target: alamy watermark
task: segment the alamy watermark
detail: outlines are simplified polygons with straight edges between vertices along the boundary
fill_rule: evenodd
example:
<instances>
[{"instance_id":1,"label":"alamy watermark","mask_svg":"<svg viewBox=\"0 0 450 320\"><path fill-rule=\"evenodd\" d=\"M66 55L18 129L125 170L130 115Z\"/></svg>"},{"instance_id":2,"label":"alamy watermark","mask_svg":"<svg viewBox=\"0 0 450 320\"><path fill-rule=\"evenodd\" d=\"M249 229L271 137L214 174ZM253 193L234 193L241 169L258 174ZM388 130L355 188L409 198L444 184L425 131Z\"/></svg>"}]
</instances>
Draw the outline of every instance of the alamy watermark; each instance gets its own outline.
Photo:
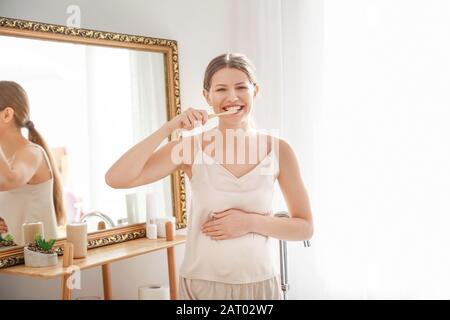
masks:
<instances>
[{"instance_id":1,"label":"alamy watermark","mask_svg":"<svg viewBox=\"0 0 450 320\"><path fill-rule=\"evenodd\" d=\"M77 5L69 5L66 10L66 13L70 15L69 16L66 21L66 25L67 27L80 28L81 26L81 10L79 6Z\"/></svg>"},{"instance_id":2,"label":"alamy watermark","mask_svg":"<svg viewBox=\"0 0 450 320\"><path fill-rule=\"evenodd\" d=\"M263 165L258 168L261 175L271 175L275 173L279 150L278 129L258 129L258 134L254 135L248 135L244 129L226 129L224 134L219 130L211 130L198 135L192 136L192 139L183 139L185 142L177 144L172 150L171 157L173 164L189 163L193 157L197 164L205 164L209 165L217 163L222 164L253 164L258 165L270 156L274 157L275 161L270 161L268 165ZM196 156L192 157L192 149L194 150ZM196 155L202 150L199 157ZM194 142L195 148L191 147ZM202 148L206 143L206 148ZM211 155L214 150L214 156Z\"/></svg>"}]
</instances>

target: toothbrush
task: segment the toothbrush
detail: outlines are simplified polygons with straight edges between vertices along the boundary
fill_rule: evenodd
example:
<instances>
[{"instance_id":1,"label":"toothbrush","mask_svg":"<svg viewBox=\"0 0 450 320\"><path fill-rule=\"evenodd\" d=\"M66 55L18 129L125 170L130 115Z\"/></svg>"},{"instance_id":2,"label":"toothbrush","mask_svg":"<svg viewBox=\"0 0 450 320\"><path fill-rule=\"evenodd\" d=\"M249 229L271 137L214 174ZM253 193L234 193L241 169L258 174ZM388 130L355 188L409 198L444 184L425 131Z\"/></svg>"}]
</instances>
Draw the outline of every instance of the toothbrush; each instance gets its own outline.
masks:
<instances>
[{"instance_id":1,"label":"toothbrush","mask_svg":"<svg viewBox=\"0 0 450 320\"><path fill-rule=\"evenodd\" d=\"M239 111L236 109L231 109L220 113L214 114L210 114L208 115L208 119L209 119L219 116L231 114L237 113Z\"/></svg>"},{"instance_id":2,"label":"toothbrush","mask_svg":"<svg viewBox=\"0 0 450 320\"><path fill-rule=\"evenodd\" d=\"M236 109L231 109L226 111L214 114L209 114L208 116L208 120L213 118L216 117L237 113L239 111ZM173 139L175 140L179 140L180 137L181 139L183 129L176 129L172 134Z\"/></svg>"}]
</instances>

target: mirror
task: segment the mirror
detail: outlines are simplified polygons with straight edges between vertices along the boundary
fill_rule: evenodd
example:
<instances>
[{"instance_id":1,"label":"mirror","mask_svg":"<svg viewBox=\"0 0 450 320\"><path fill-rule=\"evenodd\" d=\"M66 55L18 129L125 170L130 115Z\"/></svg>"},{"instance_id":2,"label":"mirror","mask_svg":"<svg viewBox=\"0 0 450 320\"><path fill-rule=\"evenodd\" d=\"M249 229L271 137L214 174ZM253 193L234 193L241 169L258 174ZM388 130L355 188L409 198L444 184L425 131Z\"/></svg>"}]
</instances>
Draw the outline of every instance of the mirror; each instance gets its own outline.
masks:
<instances>
[{"instance_id":1,"label":"mirror","mask_svg":"<svg viewBox=\"0 0 450 320\"><path fill-rule=\"evenodd\" d=\"M0 80L14 81L20 84L28 94L31 118L35 127L46 141L51 151L62 180L65 210L68 223L79 221L87 221L89 233L95 232L99 221L104 221L107 228L123 232L128 227L146 222L147 208L157 208L153 216L176 216L177 228L185 227L184 179L180 171L158 182L134 189L120 190L113 189L106 185L104 178L106 171L125 151L157 129L165 122L180 112L179 100L177 52L176 41L115 34L0 18L0 47L4 48L0 62ZM58 238L65 238L65 225L58 227ZM8 223L7 213L0 212L0 216ZM0 253L8 249L6 245L0 247ZM13 235L23 230L10 230ZM146 206L147 198L151 204Z\"/></svg>"}]
</instances>

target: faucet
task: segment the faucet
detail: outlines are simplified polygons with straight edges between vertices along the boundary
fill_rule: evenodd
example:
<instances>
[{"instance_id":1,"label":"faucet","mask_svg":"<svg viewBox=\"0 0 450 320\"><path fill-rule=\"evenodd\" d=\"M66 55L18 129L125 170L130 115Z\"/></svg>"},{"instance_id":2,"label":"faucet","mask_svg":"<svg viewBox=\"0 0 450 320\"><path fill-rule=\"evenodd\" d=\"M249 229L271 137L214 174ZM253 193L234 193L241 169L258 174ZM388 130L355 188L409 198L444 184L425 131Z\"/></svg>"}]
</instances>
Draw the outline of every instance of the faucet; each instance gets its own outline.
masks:
<instances>
[{"instance_id":1,"label":"faucet","mask_svg":"<svg viewBox=\"0 0 450 320\"><path fill-rule=\"evenodd\" d=\"M280 275L281 287L283 296L283 300L287 300L287 292L289 289L288 277L287 254L287 241L283 240L279 240L280 264ZM286 218L290 217L287 211L281 211L274 214L275 217ZM304 240L304 247L310 247L311 245L309 240Z\"/></svg>"},{"instance_id":2,"label":"faucet","mask_svg":"<svg viewBox=\"0 0 450 320\"><path fill-rule=\"evenodd\" d=\"M94 216L100 218L109 224L110 227L112 228L116 226L114 222L110 217L103 213L99 211L94 211L87 213L83 214L81 218L80 217L80 221L85 221L86 219L86 218Z\"/></svg>"}]
</instances>

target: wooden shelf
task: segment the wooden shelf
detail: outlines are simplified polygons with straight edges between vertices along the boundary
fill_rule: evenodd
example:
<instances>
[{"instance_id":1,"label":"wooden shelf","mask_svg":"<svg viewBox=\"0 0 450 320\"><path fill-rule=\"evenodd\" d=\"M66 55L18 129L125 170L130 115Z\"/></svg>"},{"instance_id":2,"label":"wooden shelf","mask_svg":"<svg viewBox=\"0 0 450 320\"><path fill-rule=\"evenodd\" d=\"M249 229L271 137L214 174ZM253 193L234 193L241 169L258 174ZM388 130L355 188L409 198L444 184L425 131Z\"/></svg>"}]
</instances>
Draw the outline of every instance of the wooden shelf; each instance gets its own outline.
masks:
<instances>
[{"instance_id":1,"label":"wooden shelf","mask_svg":"<svg viewBox=\"0 0 450 320\"><path fill-rule=\"evenodd\" d=\"M142 238L121 243L88 250L87 257L82 259L74 259L73 265L78 266L81 270L103 265L117 261L152 252L173 247L186 242L186 235L176 235L173 241L168 241L164 238L153 240ZM73 268L64 268L62 265L62 257L59 257L58 265L50 267L34 268L28 267L21 265L0 269L0 273L4 274L42 278L49 279L69 274L73 271Z\"/></svg>"}]
</instances>

